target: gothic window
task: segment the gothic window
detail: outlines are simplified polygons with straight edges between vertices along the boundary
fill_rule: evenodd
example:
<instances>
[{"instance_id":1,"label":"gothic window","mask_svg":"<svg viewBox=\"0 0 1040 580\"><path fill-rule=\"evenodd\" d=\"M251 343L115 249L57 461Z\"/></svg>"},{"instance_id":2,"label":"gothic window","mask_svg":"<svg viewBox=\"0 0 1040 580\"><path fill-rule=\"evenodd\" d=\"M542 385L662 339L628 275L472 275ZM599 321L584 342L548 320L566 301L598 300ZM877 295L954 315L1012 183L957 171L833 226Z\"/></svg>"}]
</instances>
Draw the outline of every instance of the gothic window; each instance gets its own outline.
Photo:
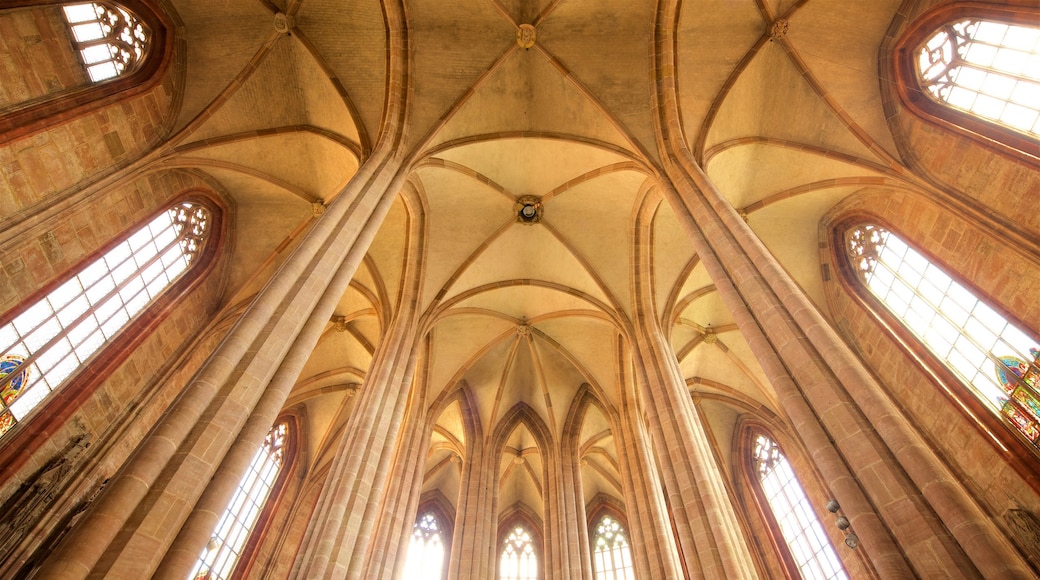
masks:
<instances>
[{"instance_id":1,"label":"gothic window","mask_svg":"<svg viewBox=\"0 0 1040 580\"><path fill-rule=\"evenodd\" d=\"M62 2L58 0L6 0L0 3L0 21L8 30L16 20L37 28L23 33L38 40L15 45L17 38L5 38L4 59L24 74L5 78L0 91L0 143L5 143L72 120L105 106L120 103L153 89L162 81L175 53L171 35L172 23L159 7L159 0L133 0L85 2Z\"/></svg>"},{"instance_id":2,"label":"gothic window","mask_svg":"<svg viewBox=\"0 0 1040 580\"><path fill-rule=\"evenodd\" d=\"M502 543L500 554L499 575L499 580L537 580L539 576L538 558L534 538L530 530L522 522L510 527Z\"/></svg>"},{"instance_id":3,"label":"gothic window","mask_svg":"<svg viewBox=\"0 0 1040 580\"><path fill-rule=\"evenodd\" d=\"M910 108L928 120L982 139L985 144L1000 143L1035 161L1040 128L1040 14L1029 5L952 2L940 6L924 15L915 22L897 45L897 74L900 78L899 92Z\"/></svg>"},{"instance_id":4,"label":"gothic window","mask_svg":"<svg viewBox=\"0 0 1040 580\"><path fill-rule=\"evenodd\" d=\"M864 224L845 232L846 248L852 266L865 286L907 329L957 376L969 392L1037 449L1040 445L1040 345L1022 329L978 297L973 291L953 278L894 234L877 225Z\"/></svg>"},{"instance_id":5,"label":"gothic window","mask_svg":"<svg viewBox=\"0 0 1040 580\"><path fill-rule=\"evenodd\" d=\"M937 101L1034 136L1040 133L1040 28L972 18L967 18L944 24L919 50L918 65L921 84Z\"/></svg>"},{"instance_id":6,"label":"gothic window","mask_svg":"<svg viewBox=\"0 0 1040 580\"><path fill-rule=\"evenodd\" d=\"M120 5L106 2L93 2L67 5L62 8L70 28L75 46L92 81L98 82L131 72L145 60L150 47L151 33L147 26L134 14Z\"/></svg>"},{"instance_id":7,"label":"gothic window","mask_svg":"<svg viewBox=\"0 0 1040 580\"><path fill-rule=\"evenodd\" d=\"M74 275L22 310L0 328L0 436L9 431L116 336L160 294L196 264L211 232L212 217L209 209L197 201L183 201L165 211L118 243L103 255L78 270Z\"/></svg>"},{"instance_id":8,"label":"gothic window","mask_svg":"<svg viewBox=\"0 0 1040 580\"><path fill-rule=\"evenodd\" d=\"M598 521L593 531L592 542L592 551L593 567L596 580L635 580L630 547L626 532L619 521L605 513Z\"/></svg>"},{"instance_id":9,"label":"gothic window","mask_svg":"<svg viewBox=\"0 0 1040 580\"><path fill-rule=\"evenodd\" d=\"M286 462L285 451L295 433L291 430L289 420L281 420L271 429L257 453L227 508L218 523L213 536L201 555L190 577L199 580L222 580L231 577L236 563L246 546L247 540L275 486Z\"/></svg>"},{"instance_id":10,"label":"gothic window","mask_svg":"<svg viewBox=\"0 0 1040 580\"><path fill-rule=\"evenodd\" d=\"M434 513L427 511L419 517L413 527L413 532L407 555L404 577L411 580L439 580L443 578L446 552L446 543L440 521Z\"/></svg>"},{"instance_id":11,"label":"gothic window","mask_svg":"<svg viewBox=\"0 0 1040 580\"><path fill-rule=\"evenodd\" d=\"M847 576L837 555L814 512L802 487L795 476L788 461L775 441L759 432L751 440L751 454L752 464L761 492L790 552L794 564L803 579L845 579Z\"/></svg>"}]
</instances>

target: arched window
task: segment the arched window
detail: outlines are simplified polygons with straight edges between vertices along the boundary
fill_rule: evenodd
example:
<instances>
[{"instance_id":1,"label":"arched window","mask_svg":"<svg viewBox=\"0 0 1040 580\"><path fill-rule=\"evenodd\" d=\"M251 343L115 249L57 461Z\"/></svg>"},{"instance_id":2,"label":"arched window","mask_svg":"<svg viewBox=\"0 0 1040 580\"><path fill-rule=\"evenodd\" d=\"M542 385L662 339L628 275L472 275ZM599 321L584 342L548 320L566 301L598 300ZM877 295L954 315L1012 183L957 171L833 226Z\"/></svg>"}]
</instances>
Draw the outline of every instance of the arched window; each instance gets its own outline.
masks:
<instances>
[{"instance_id":1,"label":"arched window","mask_svg":"<svg viewBox=\"0 0 1040 580\"><path fill-rule=\"evenodd\" d=\"M404 577L411 580L439 580L444 577L444 567L446 563L446 543L439 518L431 511L427 511L421 514L413 526L413 532L407 555Z\"/></svg>"},{"instance_id":2,"label":"arched window","mask_svg":"<svg viewBox=\"0 0 1040 580\"><path fill-rule=\"evenodd\" d=\"M125 328L163 292L197 264L211 234L213 221L210 209L200 201L184 201L174 205L129 235L101 256L81 268L42 297L22 309L0 327L0 434L8 432Z\"/></svg>"},{"instance_id":3,"label":"arched window","mask_svg":"<svg viewBox=\"0 0 1040 580\"><path fill-rule=\"evenodd\" d=\"M845 579L847 575L836 553L813 510L801 485L795 476L788 461L775 441L763 433L757 433L751 439L750 457L755 477L768 508L763 510L773 517L789 550L790 557L796 570L792 572L808 579Z\"/></svg>"},{"instance_id":4,"label":"arched window","mask_svg":"<svg viewBox=\"0 0 1040 580\"><path fill-rule=\"evenodd\" d=\"M4 77L4 90L0 90L0 144L46 129L56 123L64 123L106 105L120 103L156 87L174 56L174 43L169 32L175 28L158 5L158 0L133 0L86 2L62 2L58 0L6 0L0 9L0 23L8 27L18 26L25 37L39 39L33 42L20 42L17 34L0 45L0 55L15 73Z\"/></svg>"},{"instance_id":5,"label":"arched window","mask_svg":"<svg viewBox=\"0 0 1040 580\"><path fill-rule=\"evenodd\" d=\"M62 6L64 15L70 27L74 44L92 81L98 82L132 72L146 59L151 43L151 31L137 16L123 6L106 2L89 2Z\"/></svg>"},{"instance_id":6,"label":"arched window","mask_svg":"<svg viewBox=\"0 0 1040 580\"><path fill-rule=\"evenodd\" d=\"M925 118L1008 146L1036 160L1040 136L1040 14L1035 3L1014 2L990 5L976 2L955 2L943 5L921 17L901 39L896 52L900 94L913 110Z\"/></svg>"},{"instance_id":7,"label":"arched window","mask_svg":"<svg viewBox=\"0 0 1040 580\"><path fill-rule=\"evenodd\" d=\"M635 580L630 547L626 532L624 528L619 521L608 514L603 514L595 525L592 536L592 552L593 568L596 580Z\"/></svg>"},{"instance_id":8,"label":"arched window","mask_svg":"<svg viewBox=\"0 0 1040 580\"><path fill-rule=\"evenodd\" d=\"M1040 345L1022 329L983 301L970 289L953 278L890 231L874 224L865 224L845 231L846 250L850 263L864 285L908 330L956 375L970 393L1032 445L1034 451L1040 451Z\"/></svg>"},{"instance_id":9,"label":"arched window","mask_svg":"<svg viewBox=\"0 0 1040 580\"><path fill-rule=\"evenodd\" d=\"M938 101L1033 136L1040 134L1040 66L1040 28L1023 26L993 21L968 18L944 24L918 51L918 71L922 87Z\"/></svg>"},{"instance_id":10,"label":"arched window","mask_svg":"<svg viewBox=\"0 0 1040 580\"><path fill-rule=\"evenodd\" d=\"M499 580L537 580L539 576L539 565L535 541L531 531L521 522L509 527L501 545L499 567Z\"/></svg>"},{"instance_id":11,"label":"arched window","mask_svg":"<svg viewBox=\"0 0 1040 580\"><path fill-rule=\"evenodd\" d=\"M190 577L200 580L222 580L230 577L252 531L264 508L265 504L280 481L284 479L287 448L291 446L292 440L296 435L289 420L281 420L272 427L242 480L230 503L218 523L213 536L201 555Z\"/></svg>"}]
</instances>

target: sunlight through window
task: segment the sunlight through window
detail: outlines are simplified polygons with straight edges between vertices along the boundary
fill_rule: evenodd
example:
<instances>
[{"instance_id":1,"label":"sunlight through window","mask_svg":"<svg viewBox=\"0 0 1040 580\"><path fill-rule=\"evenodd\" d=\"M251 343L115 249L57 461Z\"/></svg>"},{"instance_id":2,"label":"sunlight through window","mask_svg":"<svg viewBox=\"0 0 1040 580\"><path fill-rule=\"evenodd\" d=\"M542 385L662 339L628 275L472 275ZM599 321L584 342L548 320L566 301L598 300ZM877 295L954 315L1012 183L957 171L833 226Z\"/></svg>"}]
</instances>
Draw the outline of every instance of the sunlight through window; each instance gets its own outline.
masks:
<instances>
[{"instance_id":1,"label":"sunlight through window","mask_svg":"<svg viewBox=\"0 0 1040 580\"><path fill-rule=\"evenodd\" d=\"M762 491L790 550L791 555L803 578L812 579L846 579L847 576L835 551L824 531L790 465L775 441L760 433L754 438L752 452L753 460Z\"/></svg>"},{"instance_id":2,"label":"sunlight through window","mask_svg":"<svg viewBox=\"0 0 1040 580\"><path fill-rule=\"evenodd\" d=\"M1035 446L1040 446L1040 345L1023 331L895 235L877 225L863 225L846 232L847 252L854 267L867 288L934 354L967 385L972 393L995 413L1000 415Z\"/></svg>"},{"instance_id":3,"label":"sunlight through window","mask_svg":"<svg viewBox=\"0 0 1040 580\"><path fill-rule=\"evenodd\" d=\"M15 317L12 321L0 328L0 364L0 435L7 432L119 332L154 299L188 269L201 250L209 229L210 216L207 208L185 201L164 212Z\"/></svg>"},{"instance_id":4,"label":"sunlight through window","mask_svg":"<svg viewBox=\"0 0 1040 580\"><path fill-rule=\"evenodd\" d=\"M119 5L103 2L94 2L69 5L63 7L66 20L70 28L75 46L92 81L99 82L133 71L141 64L148 52L150 37L150 31L135 15Z\"/></svg>"},{"instance_id":5,"label":"sunlight through window","mask_svg":"<svg viewBox=\"0 0 1040 580\"><path fill-rule=\"evenodd\" d=\"M219 521L214 535L202 554L189 578L200 580L221 580L231 577L235 565L275 483L284 460L284 452L289 430L288 423L283 421L275 425L269 433L242 480L231 502Z\"/></svg>"},{"instance_id":6,"label":"sunlight through window","mask_svg":"<svg viewBox=\"0 0 1040 580\"><path fill-rule=\"evenodd\" d=\"M416 521L408 551L405 570L403 578L410 580L440 580L443 576L445 552L445 543L438 520L432 513L427 512Z\"/></svg>"},{"instance_id":7,"label":"sunlight through window","mask_svg":"<svg viewBox=\"0 0 1040 580\"><path fill-rule=\"evenodd\" d=\"M593 546L593 566L596 580L634 580L634 575L630 549L625 530L618 521L608 515L604 515L600 519L595 529L592 542Z\"/></svg>"},{"instance_id":8,"label":"sunlight through window","mask_svg":"<svg viewBox=\"0 0 1040 580\"><path fill-rule=\"evenodd\" d=\"M974 19L965 19L945 25L918 49L918 70L923 88L938 101L1033 136L1040 136L1040 28Z\"/></svg>"},{"instance_id":9,"label":"sunlight through window","mask_svg":"<svg viewBox=\"0 0 1040 580\"><path fill-rule=\"evenodd\" d=\"M538 563L532 534L525 526L518 524L510 531L503 544L500 557L499 576L500 580L538 580Z\"/></svg>"}]
</instances>

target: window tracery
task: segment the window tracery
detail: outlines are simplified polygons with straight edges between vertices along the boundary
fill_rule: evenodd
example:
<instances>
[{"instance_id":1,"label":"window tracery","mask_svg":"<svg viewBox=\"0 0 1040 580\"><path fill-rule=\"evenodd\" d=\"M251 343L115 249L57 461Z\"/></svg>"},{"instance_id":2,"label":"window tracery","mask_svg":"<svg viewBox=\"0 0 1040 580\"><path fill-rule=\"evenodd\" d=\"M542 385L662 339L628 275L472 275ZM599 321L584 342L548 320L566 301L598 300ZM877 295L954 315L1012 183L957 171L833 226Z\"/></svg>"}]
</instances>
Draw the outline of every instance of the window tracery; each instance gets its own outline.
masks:
<instances>
[{"instance_id":1,"label":"window tracery","mask_svg":"<svg viewBox=\"0 0 1040 580\"><path fill-rule=\"evenodd\" d=\"M938 4L914 19L893 47L895 82L893 86L907 109L927 122L965 136L988 148L1036 164L1040 139L1040 19L1037 3L1026 0L1008 0L1004 2L955 1Z\"/></svg>"},{"instance_id":2,"label":"window tracery","mask_svg":"<svg viewBox=\"0 0 1040 580\"><path fill-rule=\"evenodd\" d=\"M223 580L231 576L239 557L242 553L250 534L274 488L286 460L285 451L292 435L289 422L284 420L277 423L268 434L253 460L230 503L218 523L213 536L201 555L190 577L199 580Z\"/></svg>"},{"instance_id":3,"label":"window tracery","mask_svg":"<svg viewBox=\"0 0 1040 580\"><path fill-rule=\"evenodd\" d=\"M909 331L956 375L973 395L1033 445L1035 451L1040 449L1040 345L1020 328L893 233L875 224L864 224L846 231L846 252L861 282Z\"/></svg>"},{"instance_id":4,"label":"window tracery","mask_svg":"<svg viewBox=\"0 0 1040 580\"><path fill-rule=\"evenodd\" d=\"M139 67L150 51L151 31L136 15L120 5L106 2L90 2L63 6L63 12L70 28L75 46L92 81L96 83L133 71Z\"/></svg>"},{"instance_id":5,"label":"window tracery","mask_svg":"<svg viewBox=\"0 0 1040 580\"><path fill-rule=\"evenodd\" d=\"M760 489L789 549L795 565L803 578L818 579L846 579L847 575L834 549L826 535L788 461L775 441L764 434L758 433L752 438L750 451L754 470Z\"/></svg>"},{"instance_id":6,"label":"window tracery","mask_svg":"<svg viewBox=\"0 0 1040 580\"><path fill-rule=\"evenodd\" d=\"M186 201L175 205L127 237L103 255L81 269L69 279L23 310L0 329L0 436L10 430L125 327L160 294L189 270L203 249L210 234L211 212L201 203Z\"/></svg>"},{"instance_id":7,"label":"window tracery","mask_svg":"<svg viewBox=\"0 0 1040 580\"><path fill-rule=\"evenodd\" d=\"M631 551L626 531L619 521L605 513L599 520L594 530L592 541L592 549L593 567L596 580L635 580Z\"/></svg>"},{"instance_id":8,"label":"window tracery","mask_svg":"<svg viewBox=\"0 0 1040 580\"><path fill-rule=\"evenodd\" d=\"M510 532L503 541L500 554L499 571L499 580L537 580L539 576L538 571L538 560L533 535L524 525L518 523L510 528Z\"/></svg>"},{"instance_id":9,"label":"window tracery","mask_svg":"<svg viewBox=\"0 0 1040 580\"><path fill-rule=\"evenodd\" d=\"M433 513L428 511L420 515L413 527L413 531L407 555L404 578L416 580L440 580L443 576L446 544L439 520Z\"/></svg>"}]
</instances>

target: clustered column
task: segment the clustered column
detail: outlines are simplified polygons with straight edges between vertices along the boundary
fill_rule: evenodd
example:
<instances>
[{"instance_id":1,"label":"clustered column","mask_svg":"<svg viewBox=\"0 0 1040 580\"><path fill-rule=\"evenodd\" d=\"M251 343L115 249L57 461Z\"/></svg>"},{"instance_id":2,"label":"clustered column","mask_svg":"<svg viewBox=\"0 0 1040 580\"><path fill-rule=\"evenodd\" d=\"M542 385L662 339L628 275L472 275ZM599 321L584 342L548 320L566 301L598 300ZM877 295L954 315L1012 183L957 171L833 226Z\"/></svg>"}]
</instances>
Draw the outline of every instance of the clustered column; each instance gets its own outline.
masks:
<instances>
[{"instance_id":1,"label":"clustered column","mask_svg":"<svg viewBox=\"0 0 1040 580\"><path fill-rule=\"evenodd\" d=\"M65 540L41 571L45 576L76 578L92 573L121 574L119 566L154 570L203 490L193 483L211 478L293 344L312 315L327 321L329 315L315 312L322 295L338 291L329 284L335 279L341 295L364 255L400 184L400 161L387 153L369 159L259 296L185 390L84 519ZM308 340L316 340L316 333L310 332Z\"/></svg>"}]
</instances>

